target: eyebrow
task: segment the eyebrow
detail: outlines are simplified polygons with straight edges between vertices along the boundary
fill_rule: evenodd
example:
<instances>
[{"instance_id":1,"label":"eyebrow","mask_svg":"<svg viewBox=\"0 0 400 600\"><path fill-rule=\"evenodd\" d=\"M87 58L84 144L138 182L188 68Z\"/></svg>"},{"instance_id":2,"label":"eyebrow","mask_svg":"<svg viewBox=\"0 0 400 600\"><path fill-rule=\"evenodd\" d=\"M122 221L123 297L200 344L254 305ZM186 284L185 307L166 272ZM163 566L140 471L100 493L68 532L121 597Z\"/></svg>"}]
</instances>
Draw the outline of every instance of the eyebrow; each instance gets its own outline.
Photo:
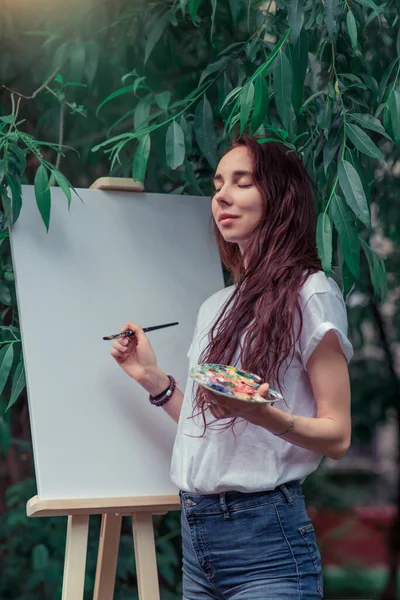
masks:
<instances>
[{"instance_id":1,"label":"eyebrow","mask_svg":"<svg viewBox=\"0 0 400 600\"><path fill-rule=\"evenodd\" d=\"M253 174L252 172L245 170L235 170L233 173L233 177L236 178L238 178L242 176L252 176ZM223 180L223 178L221 174L217 174L213 177L213 181L219 181Z\"/></svg>"}]
</instances>

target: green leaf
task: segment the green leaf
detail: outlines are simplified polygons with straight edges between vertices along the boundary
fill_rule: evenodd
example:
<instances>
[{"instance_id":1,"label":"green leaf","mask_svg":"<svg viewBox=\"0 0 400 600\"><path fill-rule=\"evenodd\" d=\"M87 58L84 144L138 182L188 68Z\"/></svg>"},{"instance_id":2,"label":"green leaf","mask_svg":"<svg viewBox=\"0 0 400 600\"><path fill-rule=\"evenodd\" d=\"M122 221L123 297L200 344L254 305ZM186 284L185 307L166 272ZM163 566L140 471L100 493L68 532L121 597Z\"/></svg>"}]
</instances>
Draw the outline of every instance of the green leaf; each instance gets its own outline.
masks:
<instances>
[{"instance_id":1,"label":"green leaf","mask_svg":"<svg viewBox=\"0 0 400 600\"><path fill-rule=\"evenodd\" d=\"M17 170L19 176L22 177L25 171L26 167L26 151L24 151L19 147L17 143L13 143L9 145L10 159L10 164L11 162L15 163Z\"/></svg>"},{"instance_id":2,"label":"green leaf","mask_svg":"<svg viewBox=\"0 0 400 600\"><path fill-rule=\"evenodd\" d=\"M186 10L187 0L180 0L180 7L182 14L183 17L185 17Z\"/></svg>"},{"instance_id":3,"label":"green leaf","mask_svg":"<svg viewBox=\"0 0 400 600\"><path fill-rule=\"evenodd\" d=\"M47 173L47 169L41 164L37 169L34 181L34 186L36 201L43 221L46 227L47 232L49 228L51 205L51 194L50 190L48 177Z\"/></svg>"},{"instance_id":4,"label":"green leaf","mask_svg":"<svg viewBox=\"0 0 400 600\"><path fill-rule=\"evenodd\" d=\"M338 170L339 182L347 203L359 220L365 224L369 229L371 225L370 220L370 215L366 197L363 188L361 180L355 168L346 160L343 160L339 162Z\"/></svg>"},{"instance_id":5,"label":"green leaf","mask_svg":"<svg viewBox=\"0 0 400 600\"><path fill-rule=\"evenodd\" d=\"M39 544L34 546L32 550L32 567L33 571L37 571L45 569L48 565L49 561L49 552L47 547L43 544Z\"/></svg>"},{"instance_id":6,"label":"green leaf","mask_svg":"<svg viewBox=\"0 0 400 600\"><path fill-rule=\"evenodd\" d=\"M22 197L21 184L19 178L15 177L15 178L6 175L6 179L11 191L12 199L12 225L16 222L19 216L22 206Z\"/></svg>"},{"instance_id":7,"label":"green leaf","mask_svg":"<svg viewBox=\"0 0 400 600\"><path fill-rule=\"evenodd\" d=\"M308 63L309 39L307 32L303 30L297 40L296 44L291 49L291 65L293 86L292 93L292 104L296 115L298 116L302 101L304 90L304 84Z\"/></svg>"},{"instance_id":8,"label":"green leaf","mask_svg":"<svg viewBox=\"0 0 400 600\"><path fill-rule=\"evenodd\" d=\"M204 70L201 76L199 81L198 86L201 86L202 82L211 74L219 70L230 62L231 58L230 54L227 56L222 56L221 58L214 62L208 65Z\"/></svg>"},{"instance_id":9,"label":"green leaf","mask_svg":"<svg viewBox=\"0 0 400 600\"><path fill-rule=\"evenodd\" d=\"M89 85L92 85L98 67L100 52L100 48L98 44L95 40L90 40L86 42L86 56L85 67L84 71Z\"/></svg>"},{"instance_id":10,"label":"green leaf","mask_svg":"<svg viewBox=\"0 0 400 600\"><path fill-rule=\"evenodd\" d=\"M395 58L386 70L380 82L379 87L379 102L382 102L386 92L389 79L394 69L394 68L398 66L398 58Z\"/></svg>"},{"instance_id":11,"label":"green leaf","mask_svg":"<svg viewBox=\"0 0 400 600\"><path fill-rule=\"evenodd\" d=\"M320 128L324 130L328 130L330 128L332 116L331 105L329 98L323 103L319 112L317 116L317 123Z\"/></svg>"},{"instance_id":12,"label":"green leaf","mask_svg":"<svg viewBox=\"0 0 400 600\"><path fill-rule=\"evenodd\" d=\"M216 11L217 5L217 0L211 0L212 11L211 22L211 30L210 39L212 40L214 32L215 18Z\"/></svg>"},{"instance_id":13,"label":"green leaf","mask_svg":"<svg viewBox=\"0 0 400 600\"><path fill-rule=\"evenodd\" d=\"M129 92L132 92L133 90L132 84L131 84L113 92L103 100L97 109L96 114L97 116L101 108L106 104L112 100L120 96Z\"/></svg>"},{"instance_id":14,"label":"green leaf","mask_svg":"<svg viewBox=\"0 0 400 600\"><path fill-rule=\"evenodd\" d=\"M356 148L361 152L367 155L382 161L385 162L384 158L381 152L368 135L361 129L358 126L348 123L346 128L347 134L349 138L353 143Z\"/></svg>"},{"instance_id":15,"label":"green leaf","mask_svg":"<svg viewBox=\"0 0 400 600\"><path fill-rule=\"evenodd\" d=\"M247 124L251 111L253 107L254 93L255 91L253 82L249 81L245 86L242 91L240 95L240 134L241 136Z\"/></svg>"},{"instance_id":16,"label":"green leaf","mask_svg":"<svg viewBox=\"0 0 400 600\"><path fill-rule=\"evenodd\" d=\"M339 29L340 18L341 12L341 4L340 0L325 0L324 13L324 21L327 28L328 35L328 39L333 39L336 35Z\"/></svg>"},{"instance_id":17,"label":"green leaf","mask_svg":"<svg viewBox=\"0 0 400 600\"><path fill-rule=\"evenodd\" d=\"M203 1L204 0L189 0L189 2L188 7L190 16L193 22L193 24L196 20L197 14L200 7Z\"/></svg>"},{"instance_id":18,"label":"green leaf","mask_svg":"<svg viewBox=\"0 0 400 600\"><path fill-rule=\"evenodd\" d=\"M174 170L183 164L185 157L185 146L184 133L180 125L174 119L169 126L166 135L166 157L167 165L173 170Z\"/></svg>"},{"instance_id":19,"label":"green leaf","mask_svg":"<svg viewBox=\"0 0 400 600\"><path fill-rule=\"evenodd\" d=\"M217 154L217 139L214 127L213 115L211 106L205 94L202 99L198 104L195 111L194 128L196 139L199 147L204 156L207 160L212 168L216 169L218 161Z\"/></svg>"},{"instance_id":20,"label":"green leaf","mask_svg":"<svg viewBox=\"0 0 400 600\"><path fill-rule=\"evenodd\" d=\"M199 183L195 175L195 174L192 162L185 160L185 166L187 179L193 193L197 194L200 196L204 195L202 191L199 186Z\"/></svg>"},{"instance_id":21,"label":"green leaf","mask_svg":"<svg viewBox=\"0 0 400 600\"><path fill-rule=\"evenodd\" d=\"M400 94L397 90L393 90L393 91L389 98L388 105L389 110L390 114L390 119L392 127L395 140L396 146L400 145Z\"/></svg>"},{"instance_id":22,"label":"green leaf","mask_svg":"<svg viewBox=\"0 0 400 600\"><path fill-rule=\"evenodd\" d=\"M251 119L251 130L253 135L255 134L263 122L268 112L269 104L269 91L268 86L264 78L261 76L256 79L255 86L255 95L254 108L253 113Z\"/></svg>"},{"instance_id":23,"label":"green leaf","mask_svg":"<svg viewBox=\"0 0 400 600\"><path fill-rule=\"evenodd\" d=\"M80 80L83 75L85 67L86 53L86 48L84 42L77 40L79 41L74 42L70 48L69 54L71 67L71 72L74 80Z\"/></svg>"},{"instance_id":24,"label":"green leaf","mask_svg":"<svg viewBox=\"0 0 400 600\"><path fill-rule=\"evenodd\" d=\"M304 4L304 0L289 0L287 8L289 25L291 29L292 43L296 44L297 41L304 23L304 15L305 9Z\"/></svg>"},{"instance_id":25,"label":"green leaf","mask_svg":"<svg viewBox=\"0 0 400 600\"><path fill-rule=\"evenodd\" d=\"M292 76L290 63L286 55L282 52L280 52L277 57L274 64L274 80L275 102L279 115L286 130L288 130L289 125L292 89Z\"/></svg>"},{"instance_id":26,"label":"green leaf","mask_svg":"<svg viewBox=\"0 0 400 600\"><path fill-rule=\"evenodd\" d=\"M343 282L343 294L346 299L348 295L352 289L354 284L356 280L355 278L350 271L348 267L346 262L343 262L341 269L342 278Z\"/></svg>"},{"instance_id":27,"label":"green leaf","mask_svg":"<svg viewBox=\"0 0 400 600\"><path fill-rule=\"evenodd\" d=\"M13 406L19 397L21 393L25 387L25 375L24 366L22 360L17 366L14 375L12 385L11 397L6 409L6 412Z\"/></svg>"},{"instance_id":28,"label":"green leaf","mask_svg":"<svg viewBox=\"0 0 400 600\"><path fill-rule=\"evenodd\" d=\"M362 183L365 195L367 199L368 205L370 204L371 188L372 181L368 181L365 170L369 171L370 169L369 164L365 169L360 162L358 155L358 151L355 149L351 150L347 148L345 152L344 158L354 167L358 174ZM365 157L366 159L364 162L370 163L371 159Z\"/></svg>"},{"instance_id":29,"label":"green leaf","mask_svg":"<svg viewBox=\"0 0 400 600\"><path fill-rule=\"evenodd\" d=\"M146 42L145 49L145 54L144 63L145 65L149 57L155 46L160 39L168 22L168 12L161 17L157 20L151 29Z\"/></svg>"},{"instance_id":30,"label":"green leaf","mask_svg":"<svg viewBox=\"0 0 400 600\"><path fill-rule=\"evenodd\" d=\"M385 12L385 3L382 4L382 6L378 6L372 1L374 0L354 0L359 4L365 6L372 9L377 17L380 14Z\"/></svg>"},{"instance_id":31,"label":"green leaf","mask_svg":"<svg viewBox=\"0 0 400 600\"><path fill-rule=\"evenodd\" d=\"M171 93L168 91L165 91L159 94L154 94L155 100L160 109L166 111L168 108L170 101L171 97Z\"/></svg>"},{"instance_id":32,"label":"green leaf","mask_svg":"<svg viewBox=\"0 0 400 600\"><path fill-rule=\"evenodd\" d=\"M233 88L232 84L226 72L224 72L222 78L219 79L218 86L218 104L220 113L224 119L227 115L227 109L222 109L222 107L226 98Z\"/></svg>"},{"instance_id":33,"label":"green leaf","mask_svg":"<svg viewBox=\"0 0 400 600\"><path fill-rule=\"evenodd\" d=\"M332 231L331 222L328 214L323 211L318 217L316 236L318 254L321 261L322 267L328 277L331 271L332 257Z\"/></svg>"},{"instance_id":34,"label":"green leaf","mask_svg":"<svg viewBox=\"0 0 400 600\"><path fill-rule=\"evenodd\" d=\"M385 130L379 119L368 113L353 113L349 112L348 117L355 121L359 123L365 128L379 133L385 137L391 139Z\"/></svg>"},{"instance_id":35,"label":"green leaf","mask_svg":"<svg viewBox=\"0 0 400 600\"><path fill-rule=\"evenodd\" d=\"M191 155L192 151L193 128L192 122L187 122L183 114L181 117L180 124L184 134L185 146L185 148L186 154Z\"/></svg>"},{"instance_id":36,"label":"green leaf","mask_svg":"<svg viewBox=\"0 0 400 600\"><path fill-rule=\"evenodd\" d=\"M7 454L11 438L10 425L5 421L3 417L0 417L0 455L5 455Z\"/></svg>"},{"instance_id":37,"label":"green leaf","mask_svg":"<svg viewBox=\"0 0 400 600\"><path fill-rule=\"evenodd\" d=\"M138 103L135 109L134 116L134 126L135 130L139 130L144 127L148 125L150 114L150 110L152 102L151 94L148 95L141 99Z\"/></svg>"},{"instance_id":38,"label":"green leaf","mask_svg":"<svg viewBox=\"0 0 400 600\"><path fill-rule=\"evenodd\" d=\"M8 306L12 304L12 298L11 293L8 287L1 281L0 282L0 303L4 304Z\"/></svg>"},{"instance_id":39,"label":"green leaf","mask_svg":"<svg viewBox=\"0 0 400 600\"><path fill-rule=\"evenodd\" d=\"M330 164L337 152L340 146L343 141L343 125L340 125L340 127L332 128L329 134L328 139L324 146L323 151L323 157L324 171L326 175L328 168Z\"/></svg>"},{"instance_id":40,"label":"green leaf","mask_svg":"<svg viewBox=\"0 0 400 600\"><path fill-rule=\"evenodd\" d=\"M387 281L385 264L385 260L381 257L379 257L378 260L379 264L378 275L378 283L381 296L381 304L384 304L385 301L387 296Z\"/></svg>"},{"instance_id":41,"label":"green leaf","mask_svg":"<svg viewBox=\"0 0 400 600\"><path fill-rule=\"evenodd\" d=\"M143 182L145 178L148 160L151 147L151 141L150 134L145 134L140 140L134 157L133 164L132 177L134 181Z\"/></svg>"},{"instance_id":42,"label":"green leaf","mask_svg":"<svg viewBox=\"0 0 400 600\"><path fill-rule=\"evenodd\" d=\"M14 115L12 114L4 116L2 116L0 117L0 121L1 121L6 124L10 124L13 123L14 119Z\"/></svg>"},{"instance_id":43,"label":"green leaf","mask_svg":"<svg viewBox=\"0 0 400 600\"><path fill-rule=\"evenodd\" d=\"M3 208L5 219L5 226L9 227L12 223L12 201L9 196L6 192L5 188L0 187L0 196L3 204ZM0 285L0 302L1 300L1 283Z\"/></svg>"},{"instance_id":44,"label":"green leaf","mask_svg":"<svg viewBox=\"0 0 400 600\"><path fill-rule=\"evenodd\" d=\"M353 12L350 10L348 10L347 15L347 27L352 46L352 47L355 51L357 48L357 27L355 18Z\"/></svg>"},{"instance_id":45,"label":"green leaf","mask_svg":"<svg viewBox=\"0 0 400 600\"><path fill-rule=\"evenodd\" d=\"M373 286L375 298L382 286L383 286L382 302L382 304L386 296L386 285L385 268L383 262L378 258L376 254L364 240L359 236L359 240L364 251L364 253L367 259L370 275L371 282ZM382 270L383 272L383 278L382 275Z\"/></svg>"},{"instance_id":46,"label":"green leaf","mask_svg":"<svg viewBox=\"0 0 400 600\"><path fill-rule=\"evenodd\" d=\"M238 18L239 16L242 5L242 0L229 0L230 11L231 11L233 25L236 27Z\"/></svg>"},{"instance_id":47,"label":"green leaf","mask_svg":"<svg viewBox=\"0 0 400 600\"><path fill-rule=\"evenodd\" d=\"M273 62L278 54L279 54L285 43L290 34L290 28L286 32L275 46L272 52L268 58L266 62L260 65L250 79L254 82L257 77L268 70L270 66Z\"/></svg>"},{"instance_id":48,"label":"green leaf","mask_svg":"<svg viewBox=\"0 0 400 600\"><path fill-rule=\"evenodd\" d=\"M14 354L14 344L7 344L0 349L0 395L2 394L10 374L13 362Z\"/></svg>"},{"instance_id":49,"label":"green leaf","mask_svg":"<svg viewBox=\"0 0 400 600\"><path fill-rule=\"evenodd\" d=\"M55 179L58 185L64 193L67 199L68 203L68 208L70 208L71 200L71 185L67 179L61 172L56 169L52 169L51 172Z\"/></svg>"},{"instance_id":50,"label":"green leaf","mask_svg":"<svg viewBox=\"0 0 400 600\"><path fill-rule=\"evenodd\" d=\"M146 80L146 76L143 76L136 78L133 83L132 89L134 94L136 95L137 90L143 87L147 87L145 86L141 86L142 83Z\"/></svg>"},{"instance_id":51,"label":"green leaf","mask_svg":"<svg viewBox=\"0 0 400 600\"><path fill-rule=\"evenodd\" d=\"M359 251L358 232L354 221L354 217L352 212L346 203L338 196L334 195L331 202L330 208L334 224L338 232L345 261L352 275L357 278L359 277Z\"/></svg>"},{"instance_id":52,"label":"green leaf","mask_svg":"<svg viewBox=\"0 0 400 600\"><path fill-rule=\"evenodd\" d=\"M243 89L242 86L238 86L229 92L229 93L225 98L220 110L222 111L226 105L236 97L241 91Z\"/></svg>"}]
</instances>

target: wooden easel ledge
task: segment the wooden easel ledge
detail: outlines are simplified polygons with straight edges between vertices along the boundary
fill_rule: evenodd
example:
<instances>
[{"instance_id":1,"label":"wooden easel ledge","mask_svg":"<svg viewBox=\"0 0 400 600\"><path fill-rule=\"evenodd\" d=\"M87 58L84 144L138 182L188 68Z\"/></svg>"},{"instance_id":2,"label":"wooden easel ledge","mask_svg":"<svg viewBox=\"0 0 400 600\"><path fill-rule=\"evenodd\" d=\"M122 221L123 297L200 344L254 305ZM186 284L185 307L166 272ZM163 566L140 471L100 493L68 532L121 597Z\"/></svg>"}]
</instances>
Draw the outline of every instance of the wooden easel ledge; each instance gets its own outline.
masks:
<instances>
[{"instance_id":1,"label":"wooden easel ledge","mask_svg":"<svg viewBox=\"0 0 400 600\"><path fill-rule=\"evenodd\" d=\"M144 183L128 178L103 177L98 179L91 185L89 189L114 191L135 192L144 192Z\"/></svg>"},{"instance_id":2,"label":"wooden easel ledge","mask_svg":"<svg viewBox=\"0 0 400 600\"><path fill-rule=\"evenodd\" d=\"M175 495L166 495L164 496L122 497L117 497L86 499L41 500L38 496L32 497L27 503L27 513L28 517L58 516L88 514L105 514L110 513L114 514L127 515L138 512L149 512L153 514L159 513L163 514L171 510L180 510L179 496Z\"/></svg>"}]
</instances>

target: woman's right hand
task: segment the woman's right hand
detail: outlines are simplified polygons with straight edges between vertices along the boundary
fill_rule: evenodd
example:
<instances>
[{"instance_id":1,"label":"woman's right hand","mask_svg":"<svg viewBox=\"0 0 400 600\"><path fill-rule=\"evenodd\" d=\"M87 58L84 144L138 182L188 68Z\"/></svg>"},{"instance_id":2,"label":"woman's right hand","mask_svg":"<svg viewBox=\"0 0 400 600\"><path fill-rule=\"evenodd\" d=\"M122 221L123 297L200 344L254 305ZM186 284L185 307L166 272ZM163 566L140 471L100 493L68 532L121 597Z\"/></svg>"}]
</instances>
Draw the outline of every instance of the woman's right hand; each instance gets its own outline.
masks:
<instances>
[{"instance_id":1,"label":"woman's right hand","mask_svg":"<svg viewBox=\"0 0 400 600\"><path fill-rule=\"evenodd\" d=\"M122 327L120 331L122 333L128 330L132 330L135 335L129 337L122 337L114 340L110 353L122 369L131 377L140 383L141 381L145 379L148 373L157 369L157 359L150 343L142 328L132 322L128 322L126 326Z\"/></svg>"}]
</instances>

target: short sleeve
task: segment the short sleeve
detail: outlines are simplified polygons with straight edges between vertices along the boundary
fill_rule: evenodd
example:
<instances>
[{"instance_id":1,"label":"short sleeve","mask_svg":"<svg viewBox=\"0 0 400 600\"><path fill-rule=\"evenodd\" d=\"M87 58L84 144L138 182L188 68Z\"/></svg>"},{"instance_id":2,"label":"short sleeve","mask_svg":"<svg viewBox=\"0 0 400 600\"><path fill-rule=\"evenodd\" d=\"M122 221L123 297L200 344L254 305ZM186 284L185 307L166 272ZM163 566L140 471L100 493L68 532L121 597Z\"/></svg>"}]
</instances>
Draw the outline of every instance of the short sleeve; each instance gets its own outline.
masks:
<instances>
[{"instance_id":1,"label":"short sleeve","mask_svg":"<svg viewBox=\"0 0 400 600\"><path fill-rule=\"evenodd\" d=\"M299 342L302 363L305 369L308 361L311 355L328 331L333 330L337 336L342 350L348 363L349 363L353 355L353 348L347 336L348 332L348 326L346 308L343 298L340 292L327 291L314 293L308 298L302 310L303 324Z\"/></svg>"}]
</instances>

